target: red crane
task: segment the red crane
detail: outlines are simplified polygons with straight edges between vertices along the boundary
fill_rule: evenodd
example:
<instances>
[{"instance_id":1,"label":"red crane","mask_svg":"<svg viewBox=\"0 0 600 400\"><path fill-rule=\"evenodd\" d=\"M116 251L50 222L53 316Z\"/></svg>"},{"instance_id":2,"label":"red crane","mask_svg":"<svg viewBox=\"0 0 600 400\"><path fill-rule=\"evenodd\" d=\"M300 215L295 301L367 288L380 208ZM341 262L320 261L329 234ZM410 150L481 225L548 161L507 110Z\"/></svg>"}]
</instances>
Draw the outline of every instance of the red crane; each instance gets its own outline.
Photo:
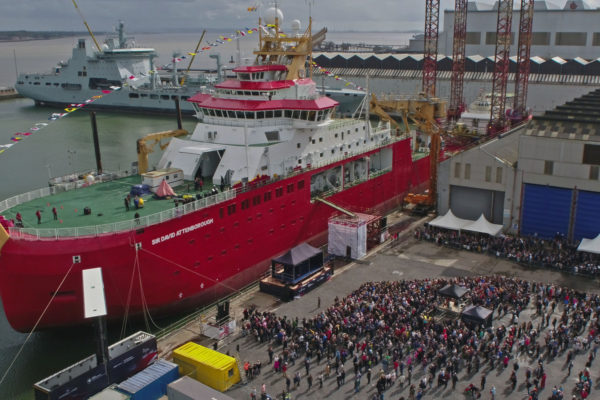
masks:
<instances>
[{"instance_id":1,"label":"red crane","mask_svg":"<svg viewBox=\"0 0 600 400\"><path fill-rule=\"evenodd\" d=\"M439 24L439 0L426 0L425 31L423 70L423 80L422 90L426 97L435 97L436 89L437 57Z\"/></svg>"},{"instance_id":2,"label":"red crane","mask_svg":"<svg viewBox=\"0 0 600 400\"><path fill-rule=\"evenodd\" d=\"M465 108L463 93L465 66L466 32L467 32L467 0L455 0L454 25L452 64L451 89L450 98L447 114L448 120L458 120Z\"/></svg>"},{"instance_id":3,"label":"red crane","mask_svg":"<svg viewBox=\"0 0 600 400\"><path fill-rule=\"evenodd\" d=\"M519 31L518 44L517 69L515 79L515 94L512 118L515 123L527 118L526 104L528 85L528 81L530 69L530 50L531 46L534 6L534 0L521 0Z\"/></svg>"},{"instance_id":4,"label":"red crane","mask_svg":"<svg viewBox=\"0 0 600 400\"><path fill-rule=\"evenodd\" d=\"M506 100L506 94L509 66L509 61L511 38L512 6L513 0L498 0L498 12L496 36L495 59L495 64L493 76L493 80L490 121L488 125L488 134L494 134L504 130L506 126L505 104Z\"/></svg>"}]
</instances>

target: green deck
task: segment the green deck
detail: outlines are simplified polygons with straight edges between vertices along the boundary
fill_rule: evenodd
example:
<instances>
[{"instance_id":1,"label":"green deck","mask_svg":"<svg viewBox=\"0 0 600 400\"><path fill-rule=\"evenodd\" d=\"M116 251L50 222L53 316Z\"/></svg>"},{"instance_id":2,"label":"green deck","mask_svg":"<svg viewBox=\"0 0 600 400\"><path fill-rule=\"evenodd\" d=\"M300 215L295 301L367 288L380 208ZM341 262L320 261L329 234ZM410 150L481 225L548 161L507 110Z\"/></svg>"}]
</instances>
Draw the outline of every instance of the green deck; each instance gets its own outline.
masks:
<instances>
[{"instance_id":1,"label":"green deck","mask_svg":"<svg viewBox=\"0 0 600 400\"><path fill-rule=\"evenodd\" d=\"M137 175L101 183L32 200L18 205L2 213L7 219L15 219L16 213L21 212L24 228L39 228L46 229L79 227L108 224L122 221L133 220L136 212L142 217L160 212L175 207L174 199L155 199L152 194L142 196L144 200L144 207L136 210L131 200L130 210L126 211L124 200L130 190L132 185L141 184L141 177ZM193 182L184 181L184 184L173 188L178 196L186 194L196 195L201 190L195 191ZM206 193L212 188L212 184L204 183L202 192ZM41 224L37 224L36 210L41 210ZM54 221L52 210L55 206L59 217ZM83 209L88 206L91 210L91 215L84 215Z\"/></svg>"}]
</instances>

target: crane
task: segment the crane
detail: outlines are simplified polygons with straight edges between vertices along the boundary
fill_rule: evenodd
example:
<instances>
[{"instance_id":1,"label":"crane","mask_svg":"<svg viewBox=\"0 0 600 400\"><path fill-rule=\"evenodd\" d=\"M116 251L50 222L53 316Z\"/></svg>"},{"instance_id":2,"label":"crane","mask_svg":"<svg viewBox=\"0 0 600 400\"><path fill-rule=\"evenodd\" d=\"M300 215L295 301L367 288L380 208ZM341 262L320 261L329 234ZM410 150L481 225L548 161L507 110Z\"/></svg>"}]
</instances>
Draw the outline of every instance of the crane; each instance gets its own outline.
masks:
<instances>
[{"instance_id":1,"label":"crane","mask_svg":"<svg viewBox=\"0 0 600 400\"><path fill-rule=\"evenodd\" d=\"M427 208L434 206L436 198L437 182L437 169L439 161L439 155L441 147L441 135L443 131L441 127L437 122L438 118L443 118L446 114L446 106L445 102L439 99L433 99L425 97L403 98L384 98L379 101L373 93L370 103L370 110L384 120L393 121L388 113L391 112L398 115L402 118L405 129L408 134L408 119L415 125L417 129L430 137L430 147L429 151L430 163L430 179L427 193L423 194L416 194L410 193L405 197L404 202ZM396 122L391 123L398 128L401 126Z\"/></svg>"},{"instance_id":2,"label":"crane","mask_svg":"<svg viewBox=\"0 0 600 400\"><path fill-rule=\"evenodd\" d=\"M161 144L161 139L183 136L187 135L189 131L182 129L177 129L168 131L153 133L147 135L137 140L138 166L138 171L140 175L148 171L148 154L152 153L155 145L158 144L163 151L167 147L168 143Z\"/></svg>"},{"instance_id":3,"label":"crane","mask_svg":"<svg viewBox=\"0 0 600 400\"><path fill-rule=\"evenodd\" d=\"M453 46L452 65L451 88L450 99L448 107L448 113L447 117L448 121L455 121L459 119L465 108L463 93L465 66L466 32L467 32L467 0L455 0L454 25Z\"/></svg>"},{"instance_id":4,"label":"crane","mask_svg":"<svg viewBox=\"0 0 600 400\"><path fill-rule=\"evenodd\" d=\"M508 78L511 37L511 26L512 18L513 0L499 0L498 5L498 11L496 37L495 58L495 62L493 78L490 121L488 125L488 134L494 134L503 131L506 126L506 122L505 107L507 82Z\"/></svg>"},{"instance_id":5,"label":"crane","mask_svg":"<svg viewBox=\"0 0 600 400\"><path fill-rule=\"evenodd\" d=\"M517 67L515 79L515 92L512 118L514 122L519 122L527 118L526 104L528 87L528 81L530 69L530 50L531 46L534 6L534 0L521 0L518 44Z\"/></svg>"},{"instance_id":6,"label":"crane","mask_svg":"<svg viewBox=\"0 0 600 400\"><path fill-rule=\"evenodd\" d=\"M423 70L422 90L426 97L436 97L436 92L437 57L438 47L439 19L439 0L426 0L425 27Z\"/></svg>"}]
</instances>

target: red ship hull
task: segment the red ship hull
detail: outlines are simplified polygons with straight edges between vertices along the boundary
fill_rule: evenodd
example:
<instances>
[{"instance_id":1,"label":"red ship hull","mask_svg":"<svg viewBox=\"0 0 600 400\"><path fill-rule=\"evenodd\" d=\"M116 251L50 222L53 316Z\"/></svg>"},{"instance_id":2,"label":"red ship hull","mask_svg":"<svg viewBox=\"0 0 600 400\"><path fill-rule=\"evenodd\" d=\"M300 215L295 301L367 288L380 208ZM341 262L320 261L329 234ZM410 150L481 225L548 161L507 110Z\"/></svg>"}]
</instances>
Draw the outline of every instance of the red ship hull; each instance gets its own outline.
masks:
<instances>
[{"instance_id":1,"label":"red ship hull","mask_svg":"<svg viewBox=\"0 0 600 400\"><path fill-rule=\"evenodd\" d=\"M0 252L0 290L7 319L15 330L25 332L32 330L63 278L65 280L36 328L45 328L84 323L81 270L102 266L108 315L112 320L140 313L147 307L153 315L192 308L224 296L256 280L267 268L272 258L305 240L317 246L326 243L328 218L337 211L321 202L311 202L310 178L314 173L366 156L369 152L325 167L308 171L240 194L235 198L165 222L133 231L108 234L94 237L51 240L9 239ZM351 210L383 213L398 206L409 189L424 185L429 178L429 158L412 162L410 140L406 139L389 145L393 152L393 163L391 171L341 191L327 198L331 202ZM272 192L271 201L263 201L265 192ZM227 212L232 204L238 205L234 213ZM73 264L73 256L80 256L81 262ZM247 198L250 205L244 208L241 203Z\"/></svg>"}]
</instances>

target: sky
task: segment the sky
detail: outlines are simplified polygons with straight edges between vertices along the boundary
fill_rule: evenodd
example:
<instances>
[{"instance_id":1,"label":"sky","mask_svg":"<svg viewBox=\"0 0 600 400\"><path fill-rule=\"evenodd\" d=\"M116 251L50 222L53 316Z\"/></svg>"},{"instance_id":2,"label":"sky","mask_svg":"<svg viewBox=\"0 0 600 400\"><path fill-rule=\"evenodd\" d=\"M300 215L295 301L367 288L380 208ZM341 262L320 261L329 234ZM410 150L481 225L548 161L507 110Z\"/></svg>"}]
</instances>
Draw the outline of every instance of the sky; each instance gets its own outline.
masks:
<instances>
[{"instance_id":1,"label":"sky","mask_svg":"<svg viewBox=\"0 0 600 400\"><path fill-rule=\"evenodd\" d=\"M264 10L273 4L273 0L76 0L80 10L94 32L111 31L119 19L124 21L129 33L178 31L199 32L203 29L236 29L257 24L259 12L248 12L248 7L259 6L259 10ZM300 19L306 27L310 5L315 26L319 28L325 26L331 31L424 31L425 0L277 0L288 23L293 19ZM0 30L50 30L81 31L86 30L71 0L0 0ZM454 0L440 0L440 26L443 20L443 10L454 8ZM567 0L548 0L561 8ZM600 0L586 0L593 5L600 5ZM494 0L481 0L491 4Z\"/></svg>"},{"instance_id":2,"label":"sky","mask_svg":"<svg viewBox=\"0 0 600 400\"><path fill-rule=\"evenodd\" d=\"M76 0L79 8L93 31L111 31L120 18L124 21L129 32L155 32L180 30L191 31L200 31L204 29L236 29L257 24L259 12L248 12L248 7L264 4L258 8L264 10L272 5L272 1L259 0ZM277 0L287 20L300 19L305 27L308 18L310 2L314 24L318 27L325 26L331 31L422 31L424 26L425 0ZM0 0L0 30L53 30L80 31L86 30L71 0ZM453 8L454 0L441 0L441 9Z\"/></svg>"}]
</instances>

